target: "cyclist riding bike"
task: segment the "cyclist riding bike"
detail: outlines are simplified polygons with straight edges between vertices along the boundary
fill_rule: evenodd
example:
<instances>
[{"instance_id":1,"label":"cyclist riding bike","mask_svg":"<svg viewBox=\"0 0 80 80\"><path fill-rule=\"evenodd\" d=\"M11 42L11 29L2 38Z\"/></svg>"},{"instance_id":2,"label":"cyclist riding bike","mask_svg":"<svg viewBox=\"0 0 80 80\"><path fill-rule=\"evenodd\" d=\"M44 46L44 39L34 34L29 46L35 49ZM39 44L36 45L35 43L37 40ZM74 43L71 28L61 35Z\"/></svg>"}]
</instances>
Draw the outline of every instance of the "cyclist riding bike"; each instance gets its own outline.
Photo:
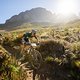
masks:
<instances>
[{"instance_id":1,"label":"cyclist riding bike","mask_svg":"<svg viewBox=\"0 0 80 80\"><path fill-rule=\"evenodd\" d=\"M36 30L32 30L31 32L27 32L23 35L22 42L22 43L27 45L30 44L31 44L30 38L34 38L33 37L37 40L38 43L38 39L36 35Z\"/></svg>"},{"instance_id":2,"label":"cyclist riding bike","mask_svg":"<svg viewBox=\"0 0 80 80\"><path fill-rule=\"evenodd\" d=\"M34 38L33 37L37 40L37 43L38 43L38 39L36 35L36 30L32 30L32 31L24 34L22 40L23 46L21 52L23 55L22 59L24 60L26 57L27 56L29 55L28 59L29 58L30 58L29 61L29 62L32 66L33 67L38 69L40 66L42 59L42 57L39 51L35 50L35 48L33 46L37 47L35 46L39 44L37 44L33 43L30 42L30 38ZM36 45L31 45L34 44ZM29 45L29 46L28 47L28 45ZM26 54L27 54L27 55L26 56Z\"/></svg>"},{"instance_id":3,"label":"cyclist riding bike","mask_svg":"<svg viewBox=\"0 0 80 80\"><path fill-rule=\"evenodd\" d=\"M39 44L38 39L36 35L36 30L32 30L31 32L27 32L23 35L22 39L22 43L21 48L22 46L21 52L22 54L25 50L26 51L27 48L28 50L28 47L32 45L31 41L31 37L32 39L33 37L37 40L37 44L38 42Z\"/></svg>"}]
</instances>

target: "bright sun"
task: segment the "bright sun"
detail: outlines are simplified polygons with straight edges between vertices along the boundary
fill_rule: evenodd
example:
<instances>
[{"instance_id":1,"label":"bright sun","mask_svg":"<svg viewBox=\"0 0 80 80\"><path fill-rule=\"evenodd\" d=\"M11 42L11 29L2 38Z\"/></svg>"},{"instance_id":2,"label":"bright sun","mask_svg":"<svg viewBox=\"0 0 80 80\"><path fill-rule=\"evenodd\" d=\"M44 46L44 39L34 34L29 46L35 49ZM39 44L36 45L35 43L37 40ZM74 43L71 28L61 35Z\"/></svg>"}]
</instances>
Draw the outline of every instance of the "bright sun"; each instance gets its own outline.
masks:
<instances>
[{"instance_id":1,"label":"bright sun","mask_svg":"<svg viewBox=\"0 0 80 80\"><path fill-rule=\"evenodd\" d=\"M58 11L57 9L58 13L60 13L64 15L69 15L69 14L77 12L76 11L76 9L77 5L76 0L59 0L58 7Z\"/></svg>"}]
</instances>

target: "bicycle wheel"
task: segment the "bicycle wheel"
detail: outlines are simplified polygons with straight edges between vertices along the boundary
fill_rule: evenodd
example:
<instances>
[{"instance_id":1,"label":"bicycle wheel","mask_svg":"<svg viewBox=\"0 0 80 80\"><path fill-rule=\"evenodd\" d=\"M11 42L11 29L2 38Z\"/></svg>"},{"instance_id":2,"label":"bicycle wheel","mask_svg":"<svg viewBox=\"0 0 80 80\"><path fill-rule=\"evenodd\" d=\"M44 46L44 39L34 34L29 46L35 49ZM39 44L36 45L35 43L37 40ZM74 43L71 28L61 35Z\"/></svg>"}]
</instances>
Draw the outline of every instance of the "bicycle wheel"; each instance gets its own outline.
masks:
<instances>
[{"instance_id":1,"label":"bicycle wheel","mask_svg":"<svg viewBox=\"0 0 80 80\"><path fill-rule=\"evenodd\" d=\"M42 57L39 51L35 50L36 49L31 48L29 52L30 56L31 57L30 62L33 68L37 69L40 68L42 61Z\"/></svg>"}]
</instances>

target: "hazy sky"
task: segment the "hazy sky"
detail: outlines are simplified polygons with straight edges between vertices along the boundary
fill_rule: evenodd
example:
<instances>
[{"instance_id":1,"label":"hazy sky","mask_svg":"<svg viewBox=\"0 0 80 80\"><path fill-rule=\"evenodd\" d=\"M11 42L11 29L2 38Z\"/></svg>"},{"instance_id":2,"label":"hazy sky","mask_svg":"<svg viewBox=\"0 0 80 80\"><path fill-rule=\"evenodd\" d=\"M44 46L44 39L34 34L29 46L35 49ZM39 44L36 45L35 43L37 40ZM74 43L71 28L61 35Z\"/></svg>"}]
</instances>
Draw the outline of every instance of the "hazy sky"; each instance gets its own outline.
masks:
<instances>
[{"instance_id":1,"label":"hazy sky","mask_svg":"<svg viewBox=\"0 0 80 80\"><path fill-rule=\"evenodd\" d=\"M23 11L23 12L27 10L30 10L32 8L41 7L46 8L46 9L56 13L59 13L60 11L59 12L60 8L62 12L65 12L65 9L69 8L71 6L69 5L73 5L72 6L72 7L68 10L71 10L72 8L73 7L75 7L76 7L75 11L74 8L73 8L73 13L74 12L76 13L79 12L80 6L79 7L80 0L72 0L75 2L71 2L71 4L68 5L67 3L65 7L64 6L66 2L62 3L64 0L5 0L0 0L0 23L4 23L5 21L6 20L13 16L14 15L18 14ZM66 0L64 1L68 1L68 2L71 0ZM75 5L76 5L77 6L74 6ZM62 8L64 9L61 9Z\"/></svg>"}]
</instances>

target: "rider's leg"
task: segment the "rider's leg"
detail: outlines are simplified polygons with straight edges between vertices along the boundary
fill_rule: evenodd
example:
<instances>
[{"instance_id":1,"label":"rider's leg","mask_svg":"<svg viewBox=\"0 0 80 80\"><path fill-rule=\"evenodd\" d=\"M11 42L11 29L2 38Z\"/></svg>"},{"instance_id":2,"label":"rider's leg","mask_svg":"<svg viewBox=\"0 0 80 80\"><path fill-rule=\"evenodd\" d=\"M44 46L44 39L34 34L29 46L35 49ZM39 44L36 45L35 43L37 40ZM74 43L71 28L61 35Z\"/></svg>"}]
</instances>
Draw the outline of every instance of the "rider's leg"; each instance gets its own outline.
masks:
<instances>
[{"instance_id":1,"label":"rider's leg","mask_svg":"<svg viewBox=\"0 0 80 80\"><path fill-rule=\"evenodd\" d=\"M21 51L21 53L23 53L25 48L25 45L26 41L24 40L24 36L22 39Z\"/></svg>"},{"instance_id":2,"label":"rider's leg","mask_svg":"<svg viewBox=\"0 0 80 80\"><path fill-rule=\"evenodd\" d=\"M29 39L30 38L26 38L25 43L26 41L26 45L30 45L31 43Z\"/></svg>"},{"instance_id":3,"label":"rider's leg","mask_svg":"<svg viewBox=\"0 0 80 80\"><path fill-rule=\"evenodd\" d=\"M26 38L25 41L25 46L24 50L26 50L27 49L28 51L28 47L29 49L31 42L30 44L29 38Z\"/></svg>"}]
</instances>

